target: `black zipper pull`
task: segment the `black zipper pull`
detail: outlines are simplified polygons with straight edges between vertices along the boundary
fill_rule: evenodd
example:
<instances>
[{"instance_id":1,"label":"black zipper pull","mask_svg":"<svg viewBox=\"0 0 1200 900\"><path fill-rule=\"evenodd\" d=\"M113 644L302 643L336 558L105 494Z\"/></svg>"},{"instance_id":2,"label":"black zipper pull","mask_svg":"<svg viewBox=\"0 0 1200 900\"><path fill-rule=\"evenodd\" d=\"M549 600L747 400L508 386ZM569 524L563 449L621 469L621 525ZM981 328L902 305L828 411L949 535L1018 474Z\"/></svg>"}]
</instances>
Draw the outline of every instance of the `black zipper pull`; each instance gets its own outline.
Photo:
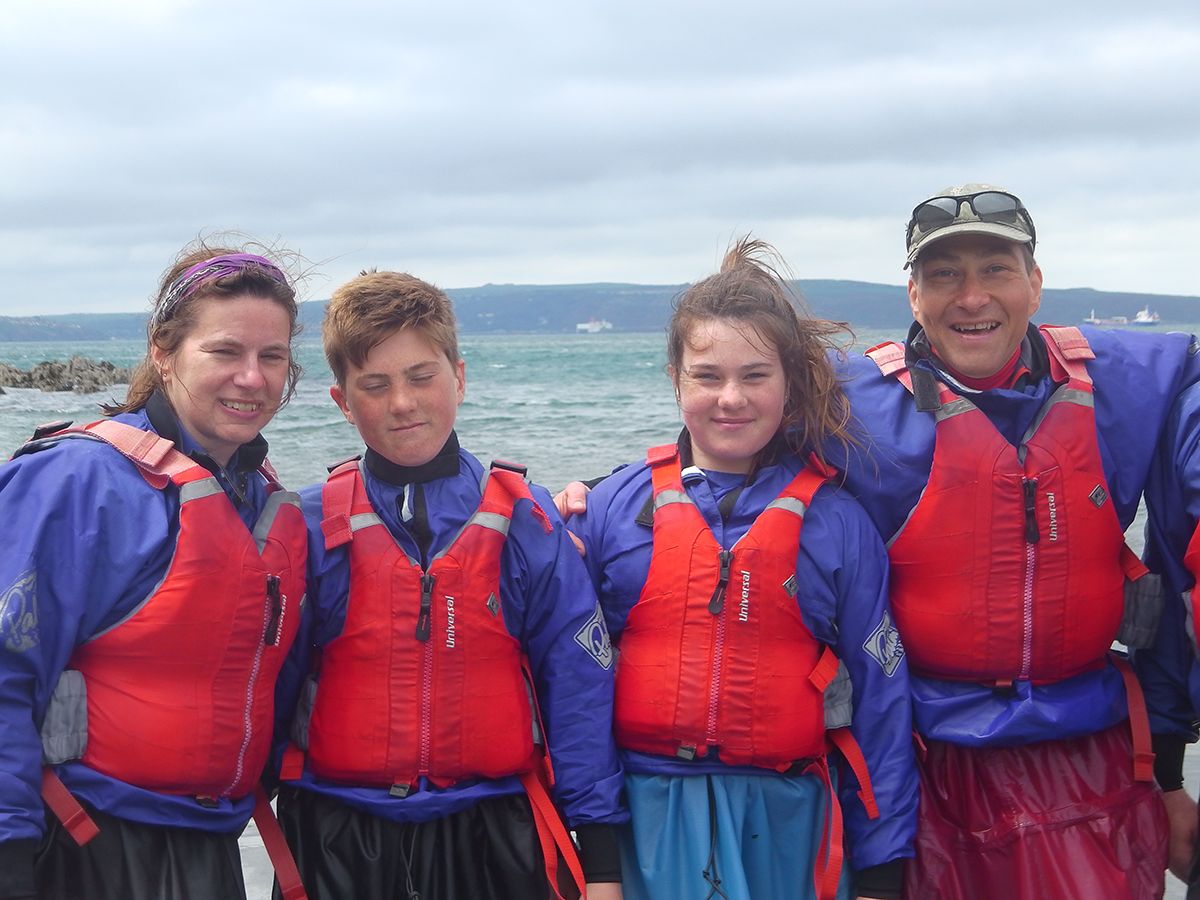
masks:
<instances>
[{"instance_id":1,"label":"black zipper pull","mask_svg":"<svg viewBox=\"0 0 1200 900\"><path fill-rule=\"evenodd\" d=\"M1040 536L1036 516L1036 508L1035 503L1038 483L1036 479L1026 479L1023 484L1024 494L1024 507L1026 530L1026 541L1031 544L1038 543Z\"/></svg>"},{"instance_id":2,"label":"black zipper pull","mask_svg":"<svg viewBox=\"0 0 1200 900\"><path fill-rule=\"evenodd\" d=\"M280 579L278 575L268 574L267 579L267 596L270 609L264 643L269 646L275 646L278 642L280 622L283 610L282 597L280 591Z\"/></svg>"},{"instance_id":3,"label":"black zipper pull","mask_svg":"<svg viewBox=\"0 0 1200 900\"><path fill-rule=\"evenodd\" d=\"M720 613L723 607L725 594L730 575L730 570L733 557L732 551L722 550L719 554L720 569L719 580L707 607L711 614L716 615Z\"/></svg>"},{"instance_id":4,"label":"black zipper pull","mask_svg":"<svg viewBox=\"0 0 1200 900\"><path fill-rule=\"evenodd\" d=\"M420 578L422 590L419 615L415 633L416 639L420 641L428 641L431 631L431 609L432 591L437 577L424 573Z\"/></svg>"}]
</instances>

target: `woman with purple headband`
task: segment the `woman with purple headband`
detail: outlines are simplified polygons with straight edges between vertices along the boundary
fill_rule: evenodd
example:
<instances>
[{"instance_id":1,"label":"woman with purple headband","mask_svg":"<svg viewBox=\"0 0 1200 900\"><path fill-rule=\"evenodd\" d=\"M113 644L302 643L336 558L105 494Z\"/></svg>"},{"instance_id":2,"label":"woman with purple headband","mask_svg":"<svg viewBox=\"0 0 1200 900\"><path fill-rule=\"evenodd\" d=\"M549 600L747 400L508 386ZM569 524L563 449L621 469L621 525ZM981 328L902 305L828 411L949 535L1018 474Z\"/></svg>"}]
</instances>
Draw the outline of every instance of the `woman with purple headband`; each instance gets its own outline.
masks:
<instances>
[{"instance_id":1,"label":"woman with purple headband","mask_svg":"<svg viewBox=\"0 0 1200 900\"><path fill-rule=\"evenodd\" d=\"M255 788L271 747L273 682L297 628L304 591L305 531L297 497L276 484L260 432L293 390L300 371L292 356L298 309L294 290L281 268L263 256L200 241L184 249L162 279L148 327L148 354L135 371L125 403L105 407L106 419L83 427L47 426L0 468L0 519L5 528L0 565L0 899L173 900L245 897L237 839L255 807Z\"/></svg>"}]
</instances>

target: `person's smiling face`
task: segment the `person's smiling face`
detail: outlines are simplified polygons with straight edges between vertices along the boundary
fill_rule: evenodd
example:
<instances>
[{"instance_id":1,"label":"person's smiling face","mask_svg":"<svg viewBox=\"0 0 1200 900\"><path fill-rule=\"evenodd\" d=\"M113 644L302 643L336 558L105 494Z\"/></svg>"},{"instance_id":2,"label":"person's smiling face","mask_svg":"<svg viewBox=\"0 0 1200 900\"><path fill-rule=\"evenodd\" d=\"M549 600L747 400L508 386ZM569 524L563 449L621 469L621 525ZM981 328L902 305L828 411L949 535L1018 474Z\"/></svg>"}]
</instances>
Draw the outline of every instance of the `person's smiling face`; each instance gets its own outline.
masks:
<instances>
[{"instance_id":1,"label":"person's smiling face","mask_svg":"<svg viewBox=\"0 0 1200 900\"><path fill-rule=\"evenodd\" d=\"M182 426L208 455L225 467L240 445L255 438L279 408L289 370L291 324L286 308L272 300L247 294L226 299L205 298L195 301L196 311L190 331L173 353L152 345L151 359L162 375L165 394Z\"/></svg>"},{"instance_id":2,"label":"person's smiling face","mask_svg":"<svg viewBox=\"0 0 1200 900\"><path fill-rule=\"evenodd\" d=\"M914 319L922 326L936 355L954 371L971 378L985 378L998 372L1014 356L1026 333L1030 319L1040 306L1042 275L1037 265L1029 271L1023 246L1000 238L977 234L954 235L934 243L918 257L908 289Z\"/></svg>"},{"instance_id":3,"label":"person's smiling face","mask_svg":"<svg viewBox=\"0 0 1200 900\"><path fill-rule=\"evenodd\" d=\"M408 467L422 465L433 459L442 448L454 427L457 408L465 396L465 364L461 359L452 364L443 349L436 347L421 330L405 326L372 348L362 366L350 364L344 386L331 387L331 395L349 422L356 427L367 446L391 462Z\"/></svg>"},{"instance_id":4,"label":"person's smiling face","mask_svg":"<svg viewBox=\"0 0 1200 900\"><path fill-rule=\"evenodd\" d=\"M756 455L776 434L783 418L786 393L785 379L777 350L748 323L717 319L697 321L688 334L679 369L671 368L679 405L690 436L695 464L703 469L734 473L748 473Z\"/></svg>"}]
</instances>

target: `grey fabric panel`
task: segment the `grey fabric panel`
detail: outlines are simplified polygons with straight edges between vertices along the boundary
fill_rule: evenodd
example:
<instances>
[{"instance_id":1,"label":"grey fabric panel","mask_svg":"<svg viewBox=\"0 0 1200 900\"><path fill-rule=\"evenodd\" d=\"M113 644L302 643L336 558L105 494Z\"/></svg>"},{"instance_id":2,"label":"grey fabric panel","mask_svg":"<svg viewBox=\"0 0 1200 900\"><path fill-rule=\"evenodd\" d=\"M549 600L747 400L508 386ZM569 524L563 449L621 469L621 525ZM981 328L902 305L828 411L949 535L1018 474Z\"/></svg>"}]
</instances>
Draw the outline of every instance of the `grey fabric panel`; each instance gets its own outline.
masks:
<instances>
[{"instance_id":1,"label":"grey fabric panel","mask_svg":"<svg viewBox=\"0 0 1200 900\"><path fill-rule=\"evenodd\" d=\"M364 528L383 524L382 520L376 513L362 513L350 516L350 525L352 532Z\"/></svg>"},{"instance_id":2,"label":"grey fabric panel","mask_svg":"<svg viewBox=\"0 0 1200 900\"><path fill-rule=\"evenodd\" d=\"M1192 648L1199 659L1200 657L1200 643L1198 643L1193 615L1193 609L1191 596L1193 592L1187 591L1182 594L1182 600L1184 604L1185 614L1185 629Z\"/></svg>"},{"instance_id":3,"label":"grey fabric panel","mask_svg":"<svg viewBox=\"0 0 1200 900\"><path fill-rule=\"evenodd\" d=\"M970 401L960 397L954 400L942 404L935 414L935 421L940 422L945 420L974 410L975 406Z\"/></svg>"},{"instance_id":4,"label":"grey fabric panel","mask_svg":"<svg viewBox=\"0 0 1200 900\"><path fill-rule=\"evenodd\" d=\"M180 497L182 503L223 493L223 489L215 477L210 476L196 481L186 483L180 487Z\"/></svg>"},{"instance_id":5,"label":"grey fabric panel","mask_svg":"<svg viewBox=\"0 0 1200 900\"><path fill-rule=\"evenodd\" d=\"M261 555L265 548L268 536L280 508L284 504L290 505L300 509L302 505L298 493L287 491L274 491L268 495L265 505L255 524L252 534Z\"/></svg>"},{"instance_id":6,"label":"grey fabric panel","mask_svg":"<svg viewBox=\"0 0 1200 900\"><path fill-rule=\"evenodd\" d=\"M1092 393L1085 391L1074 389L1064 389L1062 397L1058 399L1062 402L1069 402L1081 406L1090 408L1094 408L1094 397Z\"/></svg>"},{"instance_id":7,"label":"grey fabric panel","mask_svg":"<svg viewBox=\"0 0 1200 900\"><path fill-rule=\"evenodd\" d=\"M805 504L801 501L795 498L787 497L780 497L768 504L767 509L782 509L803 518L806 510Z\"/></svg>"},{"instance_id":8,"label":"grey fabric panel","mask_svg":"<svg viewBox=\"0 0 1200 900\"><path fill-rule=\"evenodd\" d=\"M1148 574L1135 581L1125 580L1125 599L1123 617L1116 639L1130 648L1147 649L1153 645L1163 608L1163 594L1160 575Z\"/></svg>"},{"instance_id":9,"label":"grey fabric panel","mask_svg":"<svg viewBox=\"0 0 1200 900\"><path fill-rule=\"evenodd\" d=\"M476 512L471 518L470 523L496 531L503 535L507 535L510 525L510 518L499 514L484 512Z\"/></svg>"},{"instance_id":10,"label":"grey fabric panel","mask_svg":"<svg viewBox=\"0 0 1200 900\"><path fill-rule=\"evenodd\" d=\"M87 746L87 720L86 685L82 671L67 669L61 675L52 695L40 733L43 747L43 764L55 765L69 760L82 758Z\"/></svg>"},{"instance_id":11,"label":"grey fabric panel","mask_svg":"<svg viewBox=\"0 0 1200 900\"><path fill-rule=\"evenodd\" d=\"M692 502L685 492L670 490L665 490L654 496L654 508L656 509L671 503L677 503L692 504Z\"/></svg>"},{"instance_id":12,"label":"grey fabric panel","mask_svg":"<svg viewBox=\"0 0 1200 900\"><path fill-rule=\"evenodd\" d=\"M849 672L844 661L839 660L837 674L825 689L824 700L825 728L829 730L849 726L853 717L853 690Z\"/></svg>"},{"instance_id":13,"label":"grey fabric panel","mask_svg":"<svg viewBox=\"0 0 1200 900\"><path fill-rule=\"evenodd\" d=\"M309 744L309 728L314 708L318 685L316 679L310 676L304 682L298 701L290 732L291 738L301 750L307 751Z\"/></svg>"}]
</instances>

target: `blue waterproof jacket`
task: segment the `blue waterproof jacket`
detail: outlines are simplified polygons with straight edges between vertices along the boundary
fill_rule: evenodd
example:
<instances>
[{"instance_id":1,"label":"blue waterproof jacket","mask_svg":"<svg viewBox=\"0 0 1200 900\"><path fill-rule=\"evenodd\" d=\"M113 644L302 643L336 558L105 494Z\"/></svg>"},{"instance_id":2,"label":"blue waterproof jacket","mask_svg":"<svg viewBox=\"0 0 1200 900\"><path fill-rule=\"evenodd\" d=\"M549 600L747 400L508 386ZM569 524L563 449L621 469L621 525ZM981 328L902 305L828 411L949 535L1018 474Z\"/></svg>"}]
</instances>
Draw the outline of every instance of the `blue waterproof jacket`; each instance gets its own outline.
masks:
<instances>
[{"instance_id":1,"label":"blue waterproof jacket","mask_svg":"<svg viewBox=\"0 0 1200 900\"><path fill-rule=\"evenodd\" d=\"M1148 514L1144 560L1151 570L1163 575L1164 611L1154 646L1134 654L1134 665L1143 684L1149 708L1151 733L1155 736L1156 770L1165 789L1179 788L1184 744L1196 741L1200 711L1200 665L1186 619L1191 615L1184 591L1195 591L1194 577L1182 560L1200 520L1200 384L1183 391L1172 410L1159 447L1158 460L1146 487Z\"/></svg>"},{"instance_id":2,"label":"blue waterproof jacket","mask_svg":"<svg viewBox=\"0 0 1200 900\"><path fill-rule=\"evenodd\" d=\"M548 536L524 499L516 503L502 557L500 591L505 625L528 655L556 780L554 794L571 825L618 823L629 818L620 803L622 776L611 734L612 658L597 601L580 559L546 490L531 484L531 493L556 527ZM449 545L480 504L484 466L470 454L459 449L454 434L434 465L450 465L440 477L419 481L424 515L413 513L413 485L394 484L372 472L384 472L390 464L368 451L362 477L372 506L403 551L416 561L424 558L413 533L413 518L429 523L427 560ZM279 677L276 696L277 734L284 741L290 733L287 716L295 707L303 682L312 670L314 651L340 636L346 619L350 574L348 544L326 551L322 530L322 484L300 491L310 534L308 607L290 657ZM306 768L297 786L324 794L359 810L396 822L427 822L465 809L483 798L524 792L518 778L471 779L440 789L421 777L417 788L402 799L390 796L387 790L330 783L316 779Z\"/></svg>"},{"instance_id":3,"label":"blue waterproof jacket","mask_svg":"<svg viewBox=\"0 0 1200 900\"><path fill-rule=\"evenodd\" d=\"M1185 387L1200 380L1200 364L1190 335L1103 331L1084 326L1083 331L1096 357L1085 364L1093 381L1097 438L1108 488L1123 529L1131 525L1155 458L1156 446L1175 397ZM1120 671L1110 666L1038 688L1019 681L1009 691L999 691L985 685L917 676L912 677L915 720L921 735L969 746L1011 745L1086 735L1115 724L1128 716ZM859 499L887 542L899 531L922 495L932 467L935 415L918 411L913 397L896 378L884 378L872 360L854 354L838 363L862 438L861 445L842 457L837 446L829 449L835 465L846 470L847 489ZM1043 363L1046 353L1040 333L1031 326L1022 350L1022 360L1034 374L1014 389L970 390L936 368L926 353L914 365L936 372L938 378L978 406L1009 441L1015 444L1026 431L1054 387ZM919 347L925 336L915 325L908 342ZM1146 693L1151 701L1157 696L1148 684Z\"/></svg>"},{"instance_id":4,"label":"blue waterproof jacket","mask_svg":"<svg viewBox=\"0 0 1200 900\"><path fill-rule=\"evenodd\" d=\"M84 438L68 438L0 465L0 520L3 524L3 550L0 554L0 842L41 837L44 827L41 776L42 746L39 733L52 692L77 645L122 620L156 588L167 571L178 532L179 494L172 484L162 491L152 488L129 460L107 444ZM106 813L145 824L187 827L225 833L243 828L254 809L252 795L235 802L221 798L212 809L189 797L158 794L120 782L73 761L55 768L70 791ZM179 449L211 467L247 527L252 527L266 501L265 480L256 470L267 448L262 438L241 447L225 471L210 461L178 424L163 400L156 396L147 411L117 416L115 420L171 438Z\"/></svg>"},{"instance_id":5,"label":"blue waterproof jacket","mask_svg":"<svg viewBox=\"0 0 1200 900\"><path fill-rule=\"evenodd\" d=\"M917 784L911 741L911 713L907 672L898 642L885 640L893 630L886 604L887 559L876 530L852 496L827 484L821 485L803 519L796 568L799 589L797 600L806 626L817 639L829 645L849 670L853 704L851 728L867 762L881 816L868 820L852 773L845 768L839 788L851 857L859 870L910 855L916 820ZM651 471L644 461L618 470L589 493L587 514L572 518L570 526L587 547L585 563L598 592L611 633L618 638L630 611L637 602L649 571L653 544L652 529L642 511L652 492ZM724 521L717 504L746 481L744 476L684 468L683 485L723 549L729 549L799 472L803 464L793 455L785 455L780 462L761 468L736 498ZM626 771L651 774L684 775L731 773L781 777L774 770L745 766L728 766L709 756L691 760L620 750Z\"/></svg>"}]
</instances>

